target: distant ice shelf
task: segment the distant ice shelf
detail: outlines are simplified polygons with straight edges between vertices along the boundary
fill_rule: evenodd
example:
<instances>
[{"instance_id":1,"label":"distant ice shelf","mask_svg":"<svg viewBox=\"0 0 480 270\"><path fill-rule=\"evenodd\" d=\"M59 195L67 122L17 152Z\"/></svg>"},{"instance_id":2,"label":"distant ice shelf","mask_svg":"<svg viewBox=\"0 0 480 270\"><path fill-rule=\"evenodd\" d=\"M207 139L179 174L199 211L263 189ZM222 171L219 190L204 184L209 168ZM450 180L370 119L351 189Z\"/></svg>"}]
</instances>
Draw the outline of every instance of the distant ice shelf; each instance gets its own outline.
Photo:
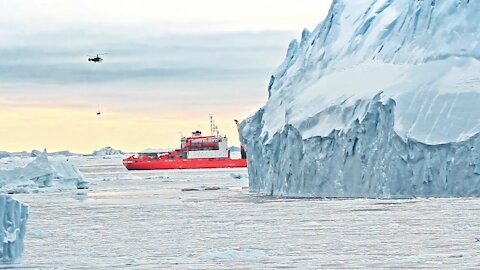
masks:
<instances>
[{"instance_id":1,"label":"distant ice shelf","mask_svg":"<svg viewBox=\"0 0 480 270\"><path fill-rule=\"evenodd\" d=\"M119 155L123 155L126 153L120 150L115 149L110 146L108 146L99 150L95 150L92 154L94 156L104 156Z\"/></svg>"},{"instance_id":2,"label":"distant ice shelf","mask_svg":"<svg viewBox=\"0 0 480 270\"><path fill-rule=\"evenodd\" d=\"M241 141L247 148L250 189L269 195L320 197L349 197L480 196L480 108L480 30L476 25L479 20L480 2L463 0L429 1L389 0L362 0L356 1L334 0L327 18L313 31L304 30L300 41L291 41L285 60L272 75L268 89L269 97L266 105L241 124Z\"/></svg>"}]
</instances>

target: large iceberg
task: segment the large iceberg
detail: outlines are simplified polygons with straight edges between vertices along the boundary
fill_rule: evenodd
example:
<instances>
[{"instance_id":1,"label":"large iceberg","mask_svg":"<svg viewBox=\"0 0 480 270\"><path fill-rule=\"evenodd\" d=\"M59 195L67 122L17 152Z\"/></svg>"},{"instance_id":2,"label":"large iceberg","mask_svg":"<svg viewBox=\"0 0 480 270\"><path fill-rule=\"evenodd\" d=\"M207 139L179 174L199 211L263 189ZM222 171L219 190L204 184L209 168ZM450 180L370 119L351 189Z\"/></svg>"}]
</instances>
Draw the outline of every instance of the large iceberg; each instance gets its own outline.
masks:
<instances>
[{"instance_id":1,"label":"large iceberg","mask_svg":"<svg viewBox=\"0 0 480 270\"><path fill-rule=\"evenodd\" d=\"M48 190L69 189L74 188L81 189L88 188L88 182L76 166L66 161L59 159L49 159L45 151L43 154L37 156L34 160L23 167L19 167L11 169L0 170L0 192L9 193L22 193L37 192L41 190Z\"/></svg>"},{"instance_id":2,"label":"large iceberg","mask_svg":"<svg viewBox=\"0 0 480 270\"><path fill-rule=\"evenodd\" d=\"M271 195L289 196L342 197L480 196L480 27L480 1L458 0L358 0L352 1L334 0L328 16L312 33L304 29L300 42L291 42L285 60L273 74L268 88L269 98L266 105L240 125L242 143L247 147L249 177L251 190Z\"/></svg>"},{"instance_id":3,"label":"large iceberg","mask_svg":"<svg viewBox=\"0 0 480 270\"><path fill-rule=\"evenodd\" d=\"M28 217L28 205L22 203L14 199L7 195L0 195L0 220L1 224L0 229L3 231L0 233L3 237L2 243L2 247L0 250L0 267L4 264L14 264L19 263L19 260L23 252L24 246L24 238L26 231L26 224Z\"/></svg>"}]
</instances>

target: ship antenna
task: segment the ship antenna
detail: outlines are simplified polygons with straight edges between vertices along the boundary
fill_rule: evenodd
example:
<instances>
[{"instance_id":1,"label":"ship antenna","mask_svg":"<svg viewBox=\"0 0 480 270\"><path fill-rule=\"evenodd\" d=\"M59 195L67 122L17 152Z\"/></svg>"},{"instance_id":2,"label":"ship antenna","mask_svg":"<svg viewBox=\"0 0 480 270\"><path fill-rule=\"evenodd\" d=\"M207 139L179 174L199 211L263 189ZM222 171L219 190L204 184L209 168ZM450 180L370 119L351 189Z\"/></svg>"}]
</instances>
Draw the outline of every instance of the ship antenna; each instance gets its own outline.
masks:
<instances>
[{"instance_id":1,"label":"ship antenna","mask_svg":"<svg viewBox=\"0 0 480 270\"><path fill-rule=\"evenodd\" d=\"M210 126L211 136L215 135L214 134L214 124L213 115L211 114L209 114L210 122Z\"/></svg>"}]
</instances>

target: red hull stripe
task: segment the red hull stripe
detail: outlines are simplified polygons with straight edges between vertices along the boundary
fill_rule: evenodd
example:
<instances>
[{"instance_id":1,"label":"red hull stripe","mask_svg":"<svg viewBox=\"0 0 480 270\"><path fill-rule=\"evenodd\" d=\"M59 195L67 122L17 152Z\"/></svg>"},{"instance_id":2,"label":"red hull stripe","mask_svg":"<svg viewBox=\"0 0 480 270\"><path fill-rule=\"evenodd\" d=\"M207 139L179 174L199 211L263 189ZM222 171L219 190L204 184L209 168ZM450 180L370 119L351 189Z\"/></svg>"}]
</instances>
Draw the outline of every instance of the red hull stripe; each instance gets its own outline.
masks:
<instances>
[{"instance_id":1,"label":"red hull stripe","mask_svg":"<svg viewBox=\"0 0 480 270\"><path fill-rule=\"evenodd\" d=\"M195 169L218 168L232 168L247 167L247 159L231 159L227 158L223 159L174 159L170 160L160 159L152 159L148 160L134 159L130 158L128 159L124 159L123 162L124 166L129 170L157 170L180 169Z\"/></svg>"}]
</instances>

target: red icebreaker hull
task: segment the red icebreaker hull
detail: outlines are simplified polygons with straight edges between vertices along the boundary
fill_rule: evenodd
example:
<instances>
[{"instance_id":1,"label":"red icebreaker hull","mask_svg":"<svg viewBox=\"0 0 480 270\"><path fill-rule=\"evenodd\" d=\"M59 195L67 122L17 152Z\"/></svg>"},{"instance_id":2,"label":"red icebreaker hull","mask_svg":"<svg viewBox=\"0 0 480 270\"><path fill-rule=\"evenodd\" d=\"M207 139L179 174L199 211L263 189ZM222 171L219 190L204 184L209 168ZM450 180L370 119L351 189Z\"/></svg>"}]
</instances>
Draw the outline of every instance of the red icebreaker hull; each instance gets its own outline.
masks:
<instances>
[{"instance_id":1,"label":"red icebreaker hull","mask_svg":"<svg viewBox=\"0 0 480 270\"><path fill-rule=\"evenodd\" d=\"M160 159L153 159L145 160L130 158L123 161L124 166L129 170L158 170L181 169L197 169L220 168L234 168L247 167L247 159L214 158L206 159L174 159L170 160Z\"/></svg>"}]
</instances>

